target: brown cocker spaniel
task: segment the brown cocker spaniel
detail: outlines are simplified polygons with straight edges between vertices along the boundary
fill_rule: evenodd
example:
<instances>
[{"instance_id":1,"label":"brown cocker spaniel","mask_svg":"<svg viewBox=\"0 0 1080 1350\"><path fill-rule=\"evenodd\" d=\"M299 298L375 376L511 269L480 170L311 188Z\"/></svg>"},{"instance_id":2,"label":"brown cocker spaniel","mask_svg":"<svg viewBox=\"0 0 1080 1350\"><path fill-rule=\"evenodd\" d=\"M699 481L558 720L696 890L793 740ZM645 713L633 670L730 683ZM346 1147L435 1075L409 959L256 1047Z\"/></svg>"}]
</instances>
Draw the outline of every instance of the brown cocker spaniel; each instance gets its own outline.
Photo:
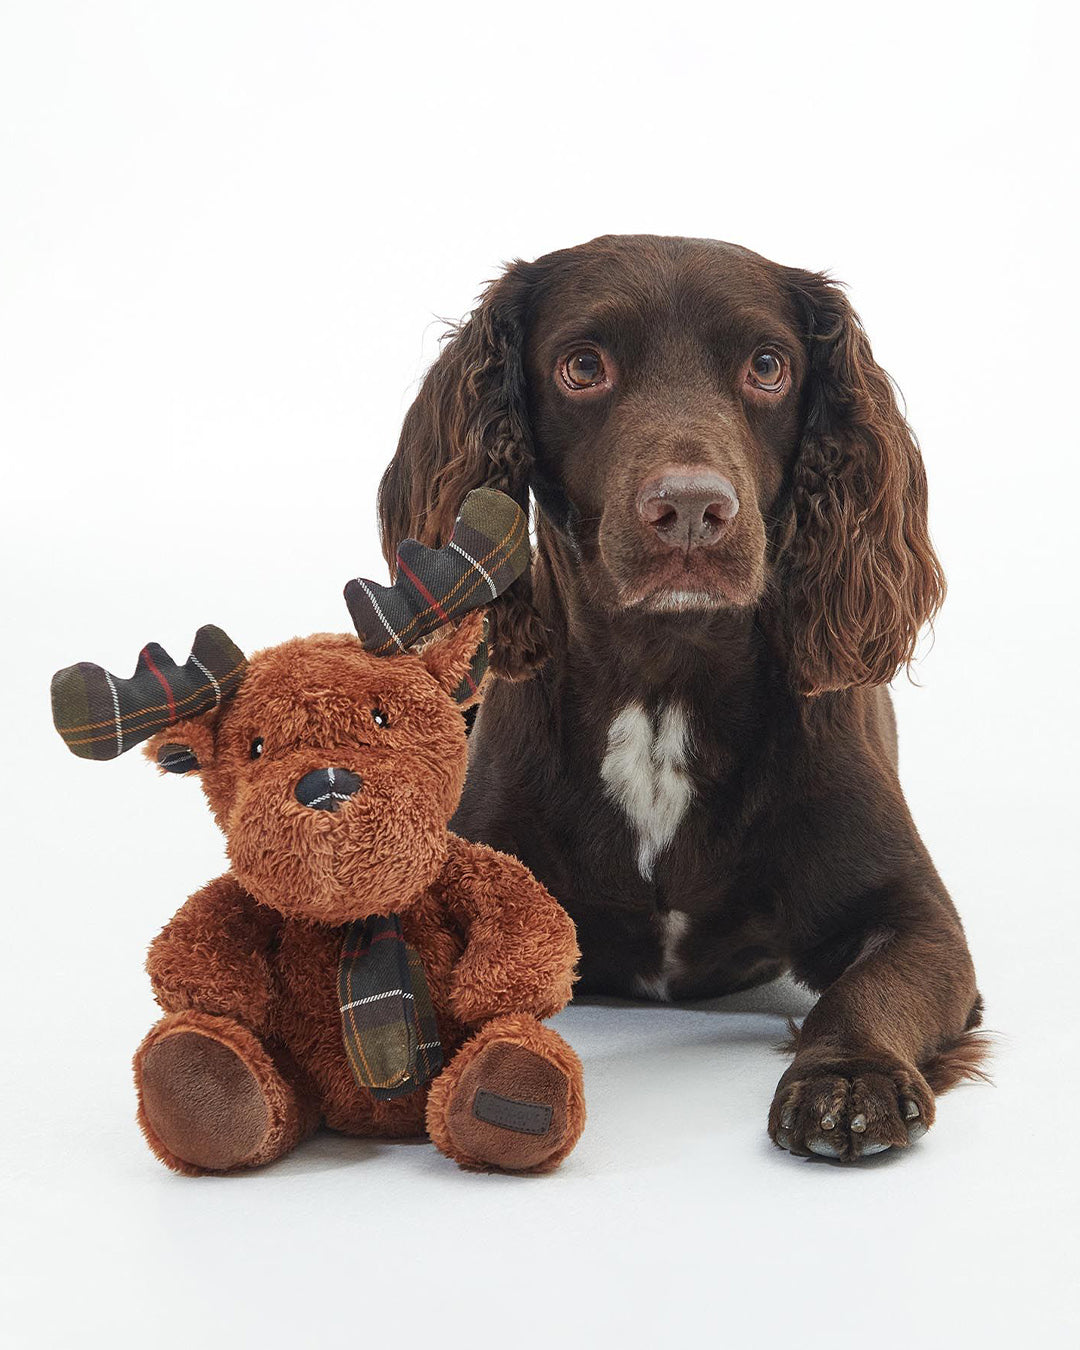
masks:
<instances>
[{"instance_id":1,"label":"brown cocker spaniel","mask_svg":"<svg viewBox=\"0 0 1080 1350\"><path fill-rule=\"evenodd\" d=\"M410 410L379 495L386 558L406 535L441 544L467 491L488 483L537 504L535 565L492 610L494 682L472 732L469 782L453 828L522 859L576 919L583 956L579 991L669 1000L707 997L749 987L788 971L822 996L803 1024L768 1117L771 1138L790 1152L853 1160L912 1142L934 1122L935 1094L978 1072L980 1001L961 923L911 820L897 777L895 724L885 684L911 659L919 632L943 599L944 581L927 532L924 464L890 386L844 293L823 275L777 265L737 246L706 240L615 235L509 267L447 343Z\"/></svg>"}]
</instances>

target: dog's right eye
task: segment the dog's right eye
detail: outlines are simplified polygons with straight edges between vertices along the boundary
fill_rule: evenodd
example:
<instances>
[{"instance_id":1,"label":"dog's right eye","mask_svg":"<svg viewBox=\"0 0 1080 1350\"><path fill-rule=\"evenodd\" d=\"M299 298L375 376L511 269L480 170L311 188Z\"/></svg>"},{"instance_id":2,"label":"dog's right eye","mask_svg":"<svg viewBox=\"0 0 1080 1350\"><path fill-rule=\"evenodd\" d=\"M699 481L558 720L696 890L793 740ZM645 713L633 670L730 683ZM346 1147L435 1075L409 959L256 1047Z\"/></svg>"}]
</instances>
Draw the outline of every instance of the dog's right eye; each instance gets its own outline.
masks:
<instances>
[{"instance_id":1,"label":"dog's right eye","mask_svg":"<svg viewBox=\"0 0 1080 1350\"><path fill-rule=\"evenodd\" d=\"M770 348L765 348L756 353L750 363L746 378L746 382L753 387L771 393L778 393L786 386L787 366L782 356L776 351Z\"/></svg>"},{"instance_id":2,"label":"dog's right eye","mask_svg":"<svg viewBox=\"0 0 1080 1350\"><path fill-rule=\"evenodd\" d=\"M565 383L572 389L585 389L594 388L606 382L606 374L603 361L599 353L592 348L584 348L574 352L565 359L562 366L562 375Z\"/></svg>"}]
</instances>

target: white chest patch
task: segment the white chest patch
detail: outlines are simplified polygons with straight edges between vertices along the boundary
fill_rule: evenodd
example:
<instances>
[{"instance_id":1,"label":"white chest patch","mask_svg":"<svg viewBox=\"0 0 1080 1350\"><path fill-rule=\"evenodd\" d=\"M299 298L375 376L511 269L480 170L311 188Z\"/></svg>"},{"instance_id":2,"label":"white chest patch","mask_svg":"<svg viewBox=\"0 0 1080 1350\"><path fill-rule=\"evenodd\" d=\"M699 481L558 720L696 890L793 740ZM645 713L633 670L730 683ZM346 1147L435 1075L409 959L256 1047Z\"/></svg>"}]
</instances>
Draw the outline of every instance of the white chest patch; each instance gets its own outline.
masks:
<instances>
[{"instance_id":1,"label":"white chest patch","mask_svg":"<svg viewBox=\"0 0 1080 1350\"><path fill-rule=\"evenodd\" d=\"M655 860L673 838L691 802L694 788L688 771L690 740L688 721L684 709L671 704L653 719L641 704L630 703L617 714L609 727L607 747L600 771L608 796L621 807L638 839L637 864L643 878L651 879Z\"/></svg>"},{"instance_id":2,"label":"white chest patch","mask_svg":"<svg viewBox=\"0 0 1080 1350\"><path fill-rule=\"evenodd\" d=\"M684 913L672 910L661 917L661 967L655 975L638 977L636 982L639 989L646 997L665 1002L669 998L671 981L682 971L679 947L689 928L689 917Z\"/></svg>"}]
</instances>

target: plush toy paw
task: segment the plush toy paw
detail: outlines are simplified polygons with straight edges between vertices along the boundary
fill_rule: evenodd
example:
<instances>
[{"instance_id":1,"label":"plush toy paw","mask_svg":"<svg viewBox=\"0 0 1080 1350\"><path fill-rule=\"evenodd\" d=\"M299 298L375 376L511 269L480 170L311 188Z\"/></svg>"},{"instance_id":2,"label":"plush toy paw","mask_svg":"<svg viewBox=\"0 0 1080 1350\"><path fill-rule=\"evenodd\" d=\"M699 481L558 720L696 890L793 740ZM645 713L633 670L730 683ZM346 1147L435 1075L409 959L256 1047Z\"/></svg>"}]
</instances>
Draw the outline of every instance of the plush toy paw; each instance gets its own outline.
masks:
<instances>
[{"instance_id":1,"label":"plush toy paw","mask_svg":"<svg viewBox=\"0 0 1080 1350\"><path fill-rule=\"evenodd\" d=\"M254 1034L233 1019L187 1011L166 1016L152 1029L135 1056L134 1068L139 1098L139 1120L150 1147L166 1165L188 1174L229 1171L270 1161L292 1147L301 1132L295 1096Z\"/></svg>"},{"instance_id":2,"label":"plush toy paw","mask_svg":"<svg viewBox=\"0 0 1080 1350\"><path fill-rule=\"evenodd\" d=\"M855 1161L896 1148L906 1148L926 1134L935 1117L934 1095L918 1070L895 1063L869 1063L823 1066L799 1074L797 1062L780 1081L770 1112L769 1135L778 1146L802 1157L811 1154L835 1160Z\"/></svg>"},{"instance_id":3,"label":"plush toy paw","mask_svg":"<svg viewBox=\"0 0 1080 1350\"><path fill-rule=\"evenodd\" d=\"M495 1019L466 1044L432 1087L427 1114L429 1133L438 1148L465 1167L527 1173L552 1171L570 1152L581 1134L585 1116L580 1061L563 1039L528 1015L514 1014Z\"/></svg>"}]
</instances>

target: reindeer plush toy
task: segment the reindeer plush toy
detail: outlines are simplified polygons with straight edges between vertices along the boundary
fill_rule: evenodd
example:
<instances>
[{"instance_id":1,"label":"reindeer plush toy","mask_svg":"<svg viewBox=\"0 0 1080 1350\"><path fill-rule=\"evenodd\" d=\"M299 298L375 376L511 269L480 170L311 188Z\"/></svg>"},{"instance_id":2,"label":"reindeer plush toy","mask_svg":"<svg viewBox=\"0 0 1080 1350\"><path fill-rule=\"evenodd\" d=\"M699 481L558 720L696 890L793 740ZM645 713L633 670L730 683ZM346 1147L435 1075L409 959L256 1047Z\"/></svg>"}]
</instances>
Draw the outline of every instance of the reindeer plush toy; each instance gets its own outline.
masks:
<instances>
[{"instance_id":1,"label":"reindeer plush toy","mask_svg":"<svg viewBox=\"0 0 1080 1350\"><path fill-rule=\"evenodd\" d=\"M394 588L351 582L345 593L363 636L314 635L245 658L220 629L202 628L182 668L153 643L144 649L130 681L83 663L53 677L56 728L76 755L109 759L150 736L147 753L166 773L197 773L226 840L232 869L193 895L151 945L147 967L163 1015L139 1047L134 1061L140 1123L151 1148L166 1165L186 1174L229 1172L278 1159L322 1123L345 1133L397 1137L428 1133L439 1149L465 1167L539 1173L556 1167L573 1147L585 1122L580 1064L569 1046L541 1022L569 1000L577 952L572 921L525 868L506 855L456 837L446 828L463 787L467 754L461 704L476 696L483 605L524 570L529 548L524 515L508 497L484 488L467 497L447 547L433 552L412 541L402 546ZM411 643L471 610L456 630L413 653Z\"/></svg>"}]
</instances>

